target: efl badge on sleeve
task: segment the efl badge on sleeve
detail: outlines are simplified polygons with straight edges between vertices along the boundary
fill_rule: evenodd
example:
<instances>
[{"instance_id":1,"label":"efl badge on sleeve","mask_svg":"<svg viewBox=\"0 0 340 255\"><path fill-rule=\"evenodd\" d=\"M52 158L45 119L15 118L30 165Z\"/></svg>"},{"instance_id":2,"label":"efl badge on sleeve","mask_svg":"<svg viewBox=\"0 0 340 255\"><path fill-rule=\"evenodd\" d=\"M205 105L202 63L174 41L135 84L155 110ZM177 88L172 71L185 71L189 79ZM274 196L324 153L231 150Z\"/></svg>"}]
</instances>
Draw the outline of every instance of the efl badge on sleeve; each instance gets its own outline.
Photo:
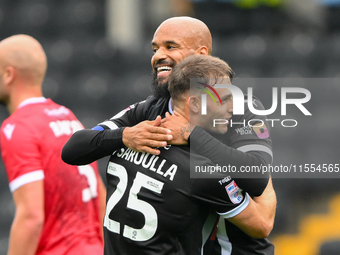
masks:
<instances>
[{"instance_id":1,"label":"efl badge on sleeve","mask_svg":"<svg viewBox=\"0 0 340 255\"><path fill-rule=\"evenodd\" d=\"M242 189L239 188L235 182L236 181L233 181L225 187L229 197L232 203L236 204L240 203L243 199Z\"/></svg>"}]
</instances>

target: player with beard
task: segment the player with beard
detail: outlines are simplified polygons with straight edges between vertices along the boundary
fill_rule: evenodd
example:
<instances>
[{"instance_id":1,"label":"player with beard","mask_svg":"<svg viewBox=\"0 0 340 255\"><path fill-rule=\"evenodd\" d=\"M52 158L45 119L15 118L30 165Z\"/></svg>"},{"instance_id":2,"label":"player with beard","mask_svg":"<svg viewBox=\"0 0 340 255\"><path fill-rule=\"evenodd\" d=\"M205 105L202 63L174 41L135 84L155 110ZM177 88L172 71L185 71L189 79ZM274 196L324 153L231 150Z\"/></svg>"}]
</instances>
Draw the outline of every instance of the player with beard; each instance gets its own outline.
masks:
<instances>
[{"instance_id":1,"label":"player with beard","mask_svg":"<svg viewBox=\"0 0 340 255\"><path fill-rule=\"evenodd\" d=\"M158 156L133 151L125 146L113 153L110 158L107 170L108 198L106 214L104 222L105 240L105 254L143 254L147 255L176 254L201 254L202 247L215 222L218 213L220 217L233 223L254 238L261 238L268 235L272 227L261 214L261 206L255 203L249 196L239 189L228 173L217 174L214 179L210 178L190 178L190 168L195 170L195 166L215 166L212 162L205 157L192 153L190 146L168 146L160 148L161 152ZM209 82L209 77L224 81L223 77L228 77L232 69L223 61L212 56L194 55L187 58L179 64L175 66L172 73L180 76L193 75L199 75L205 82ZM173 80L171 88L175 108L178 114L192 123L204 126L206 119L201 118L198 108L198 98L202 92L196 87L194 97L190 93L190 81L183 86L182 78ZM208 106L209 110L219 117L226 116L231 117L233 107L231 92L224 88L216 88L224 104L220 107ZM220 129L221 134L227 132L227 125Z\"/></svg>"},{"instance_id":2,"label":"player with beard","mask_svg":"<svg viewBox=\"0 0 340 255\"><path fill-rule=\"evenodd\" d=\"M143 101L130 106L110 119L99 124L91 130L83 130L75 133L63 148L62 159L69 164L85 164L111 154L116 150L124 146L139 152L145 152L157 155L161 154L159 148L163 147L179 136L179 130L160 127L161 119L167 112L172 113L172 103L167 90L167 80L172 68L186 57L195 54L209 55L212 50L212 38L209 30L204 23L196 19L188 17L176 17L164 21L155 32L152 42L152 48L154 52L151 62L154 74L153 91L154 95ZM198 127L193 130L190 135L190 143L203 149L199 151L204 156L211 159L215 164L224 165L265 165L272 162L271 137L260 138L255 132L245 135L237 134L235 126L220 138L221 142L204 130ZM255 202L263 204L263 213L267 218L269 222L273 222L275 213L276 197L270 182L268 183L268 176L259 175L256 179L240 178L236 180L239 186L253 196L259 196L254 198ZM271 249L272 245L266 240L261 244L254 239L246 240L259 246L259 250ZM254 116L245 106L245 116L240 116L246 119L263 119L263 116ZM272 195L262 200L261 194L267 185ZM223 243L223 249L227 250L231 243L226 239ZM235 240L242 236L243 232L239 231ZM257 101L258 106L262 107L261 102ZM234 115L232 118L237 121ZM228 236L229 240L233 239Z\"/></svg>"}]
</instances>

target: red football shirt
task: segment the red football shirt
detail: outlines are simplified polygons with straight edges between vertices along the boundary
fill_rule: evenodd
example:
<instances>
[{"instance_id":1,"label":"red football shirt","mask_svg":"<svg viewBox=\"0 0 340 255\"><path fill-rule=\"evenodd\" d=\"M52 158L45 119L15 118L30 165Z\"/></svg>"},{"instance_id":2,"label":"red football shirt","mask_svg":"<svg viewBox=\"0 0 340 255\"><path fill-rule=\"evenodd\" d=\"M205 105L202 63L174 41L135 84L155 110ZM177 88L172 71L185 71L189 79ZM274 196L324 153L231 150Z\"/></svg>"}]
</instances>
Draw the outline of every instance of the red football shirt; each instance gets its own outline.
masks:
<instances>
[{"instance_id":1,"label":"red football shirt","mask_svg":"<svg viewBox=\"0 0 340 255\"><path fill-rule=\"evenodd\" d=\"M33 181L44 180L45 212L45 221L36 254L43 255L72 255L77 254L90 255L103 253L103 246L100 236L100 229L102 225L99 220L98 178L99 174L96 162L85 166L72 166L63 162L61 158L61 152L64 145L75 131L84 128L70 110L53 102L52 100L43 98L32 98L23 102L15 112L2 123L1 130L1 153L9 181L10 188L12 192L22 186Z\"/></svg>"}]
</instances>

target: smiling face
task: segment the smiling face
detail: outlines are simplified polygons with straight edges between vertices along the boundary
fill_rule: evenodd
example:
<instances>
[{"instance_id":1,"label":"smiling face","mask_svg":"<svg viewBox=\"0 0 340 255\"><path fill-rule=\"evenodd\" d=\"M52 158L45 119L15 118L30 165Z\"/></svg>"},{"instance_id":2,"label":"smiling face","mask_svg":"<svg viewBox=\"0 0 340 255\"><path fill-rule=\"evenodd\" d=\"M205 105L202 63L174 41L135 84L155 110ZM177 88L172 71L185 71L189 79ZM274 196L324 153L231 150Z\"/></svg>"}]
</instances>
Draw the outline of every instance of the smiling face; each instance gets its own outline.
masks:
<instances>
[{"instance_id":1,"label":"smiling face","mask_svg":"<svg viewBox=\"0 0 340 255\"><path fill-rule=\"evenodd\" d=\"M151 63L153 71L153 91L156 97L163 97L168 94L167 87L167 81L173 67L180 62L187 56L195 54L208 54L212 44L207 43L205 42L212 38L208 36L203 41L202 37L207 35L207 29L210 36L210 33L205 24L198 20L186 17L181 17L179 18L175 18L169 19L162 23L156 31L152 41L152 47L154 54L151 60ZM206 46L205 44L206 44L211 46Z\"/></svg>"}]
</instances>

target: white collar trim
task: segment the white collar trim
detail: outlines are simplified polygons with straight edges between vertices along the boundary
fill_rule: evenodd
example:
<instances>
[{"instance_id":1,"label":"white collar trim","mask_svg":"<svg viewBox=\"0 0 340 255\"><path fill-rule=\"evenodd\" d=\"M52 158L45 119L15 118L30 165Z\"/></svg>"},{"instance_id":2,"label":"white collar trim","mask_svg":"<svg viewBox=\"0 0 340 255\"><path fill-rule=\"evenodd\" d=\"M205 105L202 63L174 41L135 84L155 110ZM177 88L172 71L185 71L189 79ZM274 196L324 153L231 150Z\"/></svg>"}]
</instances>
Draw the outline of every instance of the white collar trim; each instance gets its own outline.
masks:
<instances>
[{"instance_id":1,"label":"white collar trim","mask_svg":"<svg viewBox=\"0 0 340 255\"><path fill-rule=\"evenodd\" d=\"M44 97L32 97L34 98L29 98L20 103L21 104L17 107L20 108L29 104L42 103L46 101L47 99Z\"/></svg>"},{"instance_id":2,"label":"white collar trim","mask_svg":"<svg viewBox=\"0 0 340 255\"><path fill-rule=\"evenodd\" d=\"M170 98L168 105L169 112L172 116L173 114L172 103L172 99Z\"/></svg>"}]
</instances>

